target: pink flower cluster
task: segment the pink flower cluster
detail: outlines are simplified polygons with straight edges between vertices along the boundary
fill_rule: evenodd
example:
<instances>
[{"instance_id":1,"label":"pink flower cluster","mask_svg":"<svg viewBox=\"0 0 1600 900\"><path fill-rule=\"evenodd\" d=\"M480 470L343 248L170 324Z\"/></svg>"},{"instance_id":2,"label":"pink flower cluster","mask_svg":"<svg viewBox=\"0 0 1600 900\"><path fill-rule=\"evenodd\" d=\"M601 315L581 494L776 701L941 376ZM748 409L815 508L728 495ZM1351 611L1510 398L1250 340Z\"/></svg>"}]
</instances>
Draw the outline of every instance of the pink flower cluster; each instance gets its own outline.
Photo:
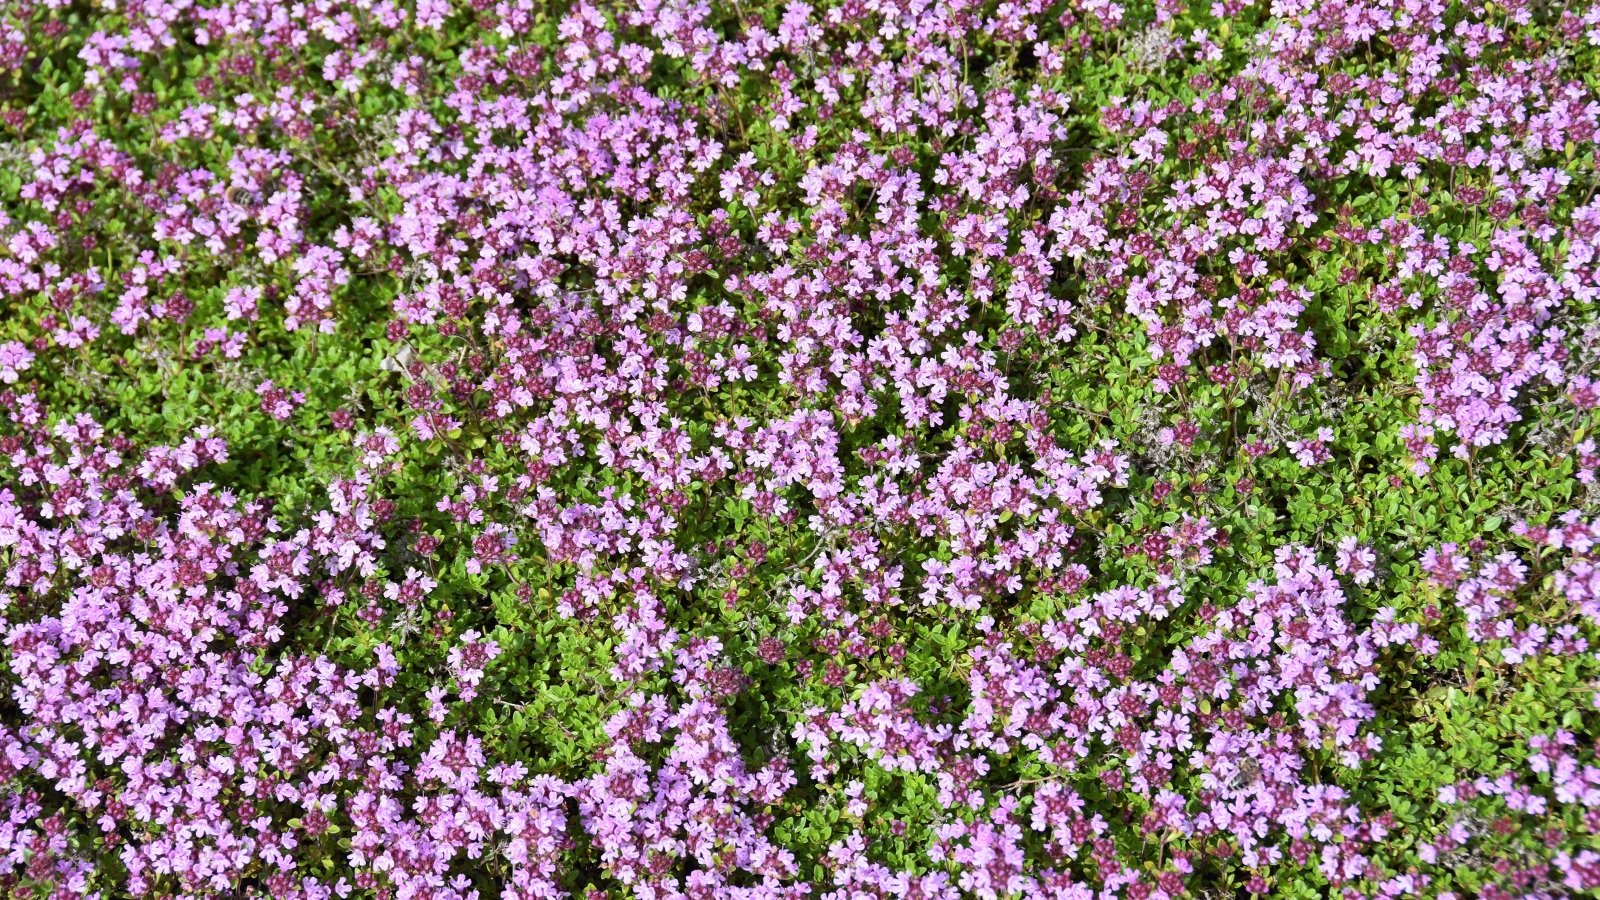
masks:
<instances>
[{"instance_id":1,"label":"pink flower cluster","mask_svg":"<svg viewBox=\"0 0 1600 900\"><path fill-rule=\"evenodd\" d=\"M1600 6L1428 0L1228 0L1193 10L1168 0L417 1L119 0L100 15L46 0L0 12L0 74L29 100L0 95L0 126L26 146L0 188L0 604L0 895L415 900L501 898L1147 900L1284 893L1355 898L1573 896L1600 890L1599 656L1600 203L1594 199ZM1516 717L1525 694L1547 702L1527 739L1466 741L1446 766L1427 730L1469 701Z\"/></svg>"}]
</instances>

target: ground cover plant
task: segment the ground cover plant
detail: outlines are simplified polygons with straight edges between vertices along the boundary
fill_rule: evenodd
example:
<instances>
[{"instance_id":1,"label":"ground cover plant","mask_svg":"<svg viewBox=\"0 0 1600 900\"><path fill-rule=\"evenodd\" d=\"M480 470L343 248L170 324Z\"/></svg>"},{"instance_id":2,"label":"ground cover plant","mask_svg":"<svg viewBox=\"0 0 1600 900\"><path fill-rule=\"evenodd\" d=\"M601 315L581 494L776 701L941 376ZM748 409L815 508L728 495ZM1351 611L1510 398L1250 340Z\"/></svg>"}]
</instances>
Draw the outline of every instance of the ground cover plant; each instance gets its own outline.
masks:
<instances>
[{"instance_id":1,"label":"ground cover plant","mask_svg":"<svg viewBox=\"0 0 1600 900\"><path fill-rule=\"evenodd\" d=\"M1156 0L3 0L0 35L0 897L455 898L1555 898L1600 892L1600 175L1600 7L1591 0Z\"/></svg>"}]
</instances>

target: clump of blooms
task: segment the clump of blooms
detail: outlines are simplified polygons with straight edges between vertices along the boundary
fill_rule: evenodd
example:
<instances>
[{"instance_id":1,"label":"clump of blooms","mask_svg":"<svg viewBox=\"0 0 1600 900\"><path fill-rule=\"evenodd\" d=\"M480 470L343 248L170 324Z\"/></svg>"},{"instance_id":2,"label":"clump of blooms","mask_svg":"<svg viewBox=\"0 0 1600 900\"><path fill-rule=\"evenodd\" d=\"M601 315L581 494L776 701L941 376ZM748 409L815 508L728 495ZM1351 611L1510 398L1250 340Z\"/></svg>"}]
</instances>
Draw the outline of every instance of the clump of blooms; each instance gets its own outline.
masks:
<instances>
[{"instance_id":1,"label":"clump of blooms","mask_svg":"<svg viewBox=\"0 0 1600 900\"><path fill-rule=\"evenodd\" d=\"M94 8L47 0L0 7L0 897L406 900L754 900L1584 897L1600 886L1600 4L1364 0L1107 3L1102 0L183 0L115 0Z\"/></svg>"}]
</instances>

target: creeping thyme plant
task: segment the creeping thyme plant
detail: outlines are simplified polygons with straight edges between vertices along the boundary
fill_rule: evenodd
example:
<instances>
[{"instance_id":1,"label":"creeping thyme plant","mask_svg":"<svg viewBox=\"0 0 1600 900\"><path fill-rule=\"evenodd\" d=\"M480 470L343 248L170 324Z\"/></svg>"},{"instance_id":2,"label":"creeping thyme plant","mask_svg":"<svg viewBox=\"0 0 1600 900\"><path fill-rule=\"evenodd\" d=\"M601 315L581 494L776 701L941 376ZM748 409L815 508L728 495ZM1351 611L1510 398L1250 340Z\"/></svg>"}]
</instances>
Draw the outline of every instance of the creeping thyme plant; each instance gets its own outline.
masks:
<instances>
[{"instance_id":1,"label":"creeping thyme plant","mask_svg":"<svg viewBox=\"0 0 1600 900\"><path fill-rule=\"evenodd\" d=\"M1578 897L1600 891L1600 6L1585 0L3 0L0 4L0 897L763 900Z\"/></svg>"}]
</instances>

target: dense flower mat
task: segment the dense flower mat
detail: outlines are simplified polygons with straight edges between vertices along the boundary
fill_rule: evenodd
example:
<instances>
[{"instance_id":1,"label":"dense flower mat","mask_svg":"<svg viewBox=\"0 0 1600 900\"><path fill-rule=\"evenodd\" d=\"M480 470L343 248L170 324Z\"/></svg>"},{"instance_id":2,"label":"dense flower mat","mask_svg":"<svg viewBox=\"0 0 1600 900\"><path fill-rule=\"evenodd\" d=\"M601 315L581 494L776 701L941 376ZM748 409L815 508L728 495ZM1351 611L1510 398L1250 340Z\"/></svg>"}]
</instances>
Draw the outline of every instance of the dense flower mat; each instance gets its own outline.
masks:
<instances>
[{"instance_id":1,"label":"dense flower mat","mask_svg":"<svg viewBox=\"0 0 1600 900\"><path fill-rule=\"evenodd\" d=\"M1600 176L1600 6L1593 0L1232 0L1125 4L1099 0L5 0L0 23L0 897L415 898L1546 898L1600 891L1600 448Z\"/></svg>"}]
</instances>

